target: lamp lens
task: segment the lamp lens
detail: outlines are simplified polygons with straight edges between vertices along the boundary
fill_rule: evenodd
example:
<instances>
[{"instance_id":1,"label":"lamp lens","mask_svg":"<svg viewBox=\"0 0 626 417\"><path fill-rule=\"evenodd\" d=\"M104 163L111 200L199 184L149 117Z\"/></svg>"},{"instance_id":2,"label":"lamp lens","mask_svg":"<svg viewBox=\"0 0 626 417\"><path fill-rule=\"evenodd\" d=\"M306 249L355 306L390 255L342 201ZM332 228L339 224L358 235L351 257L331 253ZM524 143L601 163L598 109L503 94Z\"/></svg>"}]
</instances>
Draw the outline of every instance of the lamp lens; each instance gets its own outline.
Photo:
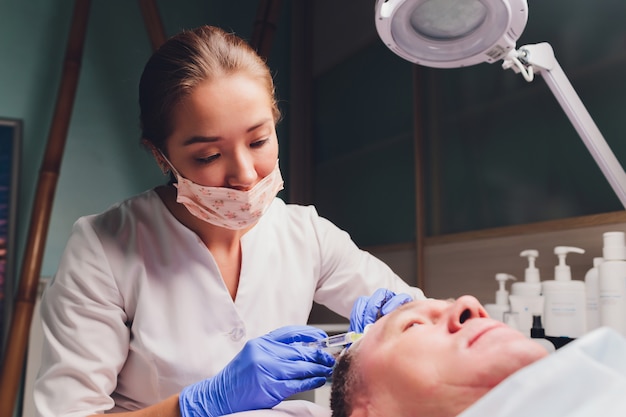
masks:
<instances>
[{"instance_id":1,"label":"lamp lens","mask_svg":"<svg viewBox=\"0 0 626 417\"><path fill-rule=\"evenodd\" d=\"M459 66L459 61L463 61L461 65L470 65L485 61L484 54L504 37L511 21L511 12L508 0L407 0L394 9L390 25L391 38L399 50L418 64L446 67Z\"/></svg>"},{"instance_id":2,"label":"lamp lens","mask_svg":"<svg viewBox=\"0 0 626 417\"><path fill-rule=\"evenodd\" d=\"M488 12L486 7L479 0L427 0L420 4L410 14L410 25L417 33L425 37L435 40L451 40L465 37L482 25L486 18Z\"/></svg>"}]
</instances>

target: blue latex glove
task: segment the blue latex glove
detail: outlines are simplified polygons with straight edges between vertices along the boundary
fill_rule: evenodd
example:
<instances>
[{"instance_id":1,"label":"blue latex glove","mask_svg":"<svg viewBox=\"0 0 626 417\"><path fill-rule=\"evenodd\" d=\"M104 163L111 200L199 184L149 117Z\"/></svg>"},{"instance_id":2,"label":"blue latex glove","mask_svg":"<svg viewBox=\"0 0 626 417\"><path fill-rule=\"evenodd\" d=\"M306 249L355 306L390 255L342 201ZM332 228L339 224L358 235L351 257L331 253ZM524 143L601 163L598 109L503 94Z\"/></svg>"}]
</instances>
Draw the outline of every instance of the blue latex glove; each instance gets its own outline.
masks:
<instances>
[{"instance_id":1,"label":"blue latex glove","mask_svg":"<svg viewBox=\"0 0 626 417\"><path fill-rule=\"evenodd\" d=\"M365 296L359 297L354 304L351 313L349 330L362 333L366 325L373 323L379 318L389 313L405 303L413 300L411 296L403 293L397 294L389 290L381 288L375 291L373 295L369 297Z\"/></svg>"},{"instance_id":2,"label":"blue latex glove","mask_svg":"<svg viewBox=\"0 0 626 417\"><path fill-rule=\"evenodd\" d=\"M271 408L286 398L294 394L322 386L330 375L335 361L332 355L317 348L302 346L299 342L308 342L327 337L325 331L309 326L286 326L271 332L264 336L249 340L233 360L215 376L184 388L179 395L179 404L182 417L215 417L249 410Z\"/></svg>"}]
</instances>

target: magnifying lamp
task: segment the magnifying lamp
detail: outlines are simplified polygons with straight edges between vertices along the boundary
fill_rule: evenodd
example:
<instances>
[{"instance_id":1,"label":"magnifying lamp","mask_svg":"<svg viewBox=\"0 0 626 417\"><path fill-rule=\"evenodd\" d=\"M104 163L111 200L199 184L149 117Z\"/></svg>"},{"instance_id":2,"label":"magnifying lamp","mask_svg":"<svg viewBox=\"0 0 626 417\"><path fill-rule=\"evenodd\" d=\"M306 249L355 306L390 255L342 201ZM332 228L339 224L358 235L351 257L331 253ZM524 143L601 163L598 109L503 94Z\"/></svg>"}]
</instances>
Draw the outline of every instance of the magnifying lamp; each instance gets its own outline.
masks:
<instances>
[{"instance_id":1,"label":"magnifying lamp","mask_svg":"<svg viewBox=\"0 0 626 417\"><path fill-rule=\"evenodd\" d=\"M503 60L502 67L521 74L529 82L533 80L535 72L541 74L624 207L626 208L626 174L572 86L556 59L551 45L547 43L528 45L516 49L516 43L524 29L528 18L527 0L376 0L375 21L378 34L388 48L401 57L416 64L437 68L451 68L469 66L485 62L490 63Z\"/></svg>"}]
</instances>

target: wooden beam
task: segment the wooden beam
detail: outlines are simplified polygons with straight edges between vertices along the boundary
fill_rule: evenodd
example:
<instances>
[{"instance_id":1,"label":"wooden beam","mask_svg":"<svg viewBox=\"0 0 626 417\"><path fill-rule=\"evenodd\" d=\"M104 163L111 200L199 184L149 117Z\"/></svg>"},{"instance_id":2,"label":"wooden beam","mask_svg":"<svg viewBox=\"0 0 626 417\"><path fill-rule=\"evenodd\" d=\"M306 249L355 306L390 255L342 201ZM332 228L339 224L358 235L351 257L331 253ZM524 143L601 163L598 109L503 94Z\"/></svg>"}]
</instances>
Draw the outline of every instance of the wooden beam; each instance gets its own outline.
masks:
<instances>
[{"instance_id":1,"label":"wooden beam","mask_svg":"<svg viewBox=\"0 0 626 417\"><path fill-rule=\"evenodd\" d=\"M313 159L313 134L313 111L312 36L312 17L313 1L297 1L292 3L291 34L291 70L289 108L290 117L289 124L289 165L288 202L305 205L313 204L313 180L314 176Z\"/></svg>"},{"instance_id":2,"label":"wooden beam","mask_svg":"<svg viewBox=\"0 0 626 417\"><path fill-rule=\"evenodd\" d=\"M149 36L153 51L155 51L166 41L166 33L157 7L156 0L139 0L139 4L147 31Z\"/></svg>"},{"instance_id":3,"label":"wooden beam","mask_svg":"<svg viewBox=\"0 0 626 417\"><path fill-rule=\"evenodd\" d=\"M412 65L413 102L414 138L415 191L415 197L416 209L415 213L416 231L416 280L417 287L427 293L425 286L425 266L424 245L426 221L425 218L425 193L424 189L425 179L424 158L423 156L425 151L423 135L424 127L423 128L422 96L420 88L421 74L421 68L417 65Z\"/></svg>"},{"instance_id":4,"label":"wooden beam","mask_svg":"<svg viewBox=\"0 0 626 417\"><path fill-rule=\"evenodd\" d=\"M274 35L276 31L281 9L281 0L260 0L257 10L257 13L254 21L253 30L250 43L260 56L267 60L270 53Z\"/></svg>"}]
</instances>

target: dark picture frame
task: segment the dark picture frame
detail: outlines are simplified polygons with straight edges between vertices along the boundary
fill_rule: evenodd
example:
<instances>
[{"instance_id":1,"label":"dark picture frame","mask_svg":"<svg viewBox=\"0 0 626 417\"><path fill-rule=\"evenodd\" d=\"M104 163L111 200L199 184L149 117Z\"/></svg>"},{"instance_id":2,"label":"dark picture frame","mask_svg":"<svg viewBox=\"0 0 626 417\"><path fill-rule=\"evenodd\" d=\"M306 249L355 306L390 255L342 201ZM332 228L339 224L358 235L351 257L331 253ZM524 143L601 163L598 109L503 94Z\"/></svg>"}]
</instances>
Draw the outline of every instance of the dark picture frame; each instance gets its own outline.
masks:
<instances>
[{"instance_id":1,"label":"dark picture frame","mask_svg":"<svg viewBox=\"0 0 626 417\"><path fill-rule=\"evenodd\" d=\"M18 119L4 118L0 117L0 321L1 351L4 352L13 305L14 286L16 279L16 268L15 263L17 259L16 252L17 208L19 172L23 122Z\"/></svg>"}]
</instances>

